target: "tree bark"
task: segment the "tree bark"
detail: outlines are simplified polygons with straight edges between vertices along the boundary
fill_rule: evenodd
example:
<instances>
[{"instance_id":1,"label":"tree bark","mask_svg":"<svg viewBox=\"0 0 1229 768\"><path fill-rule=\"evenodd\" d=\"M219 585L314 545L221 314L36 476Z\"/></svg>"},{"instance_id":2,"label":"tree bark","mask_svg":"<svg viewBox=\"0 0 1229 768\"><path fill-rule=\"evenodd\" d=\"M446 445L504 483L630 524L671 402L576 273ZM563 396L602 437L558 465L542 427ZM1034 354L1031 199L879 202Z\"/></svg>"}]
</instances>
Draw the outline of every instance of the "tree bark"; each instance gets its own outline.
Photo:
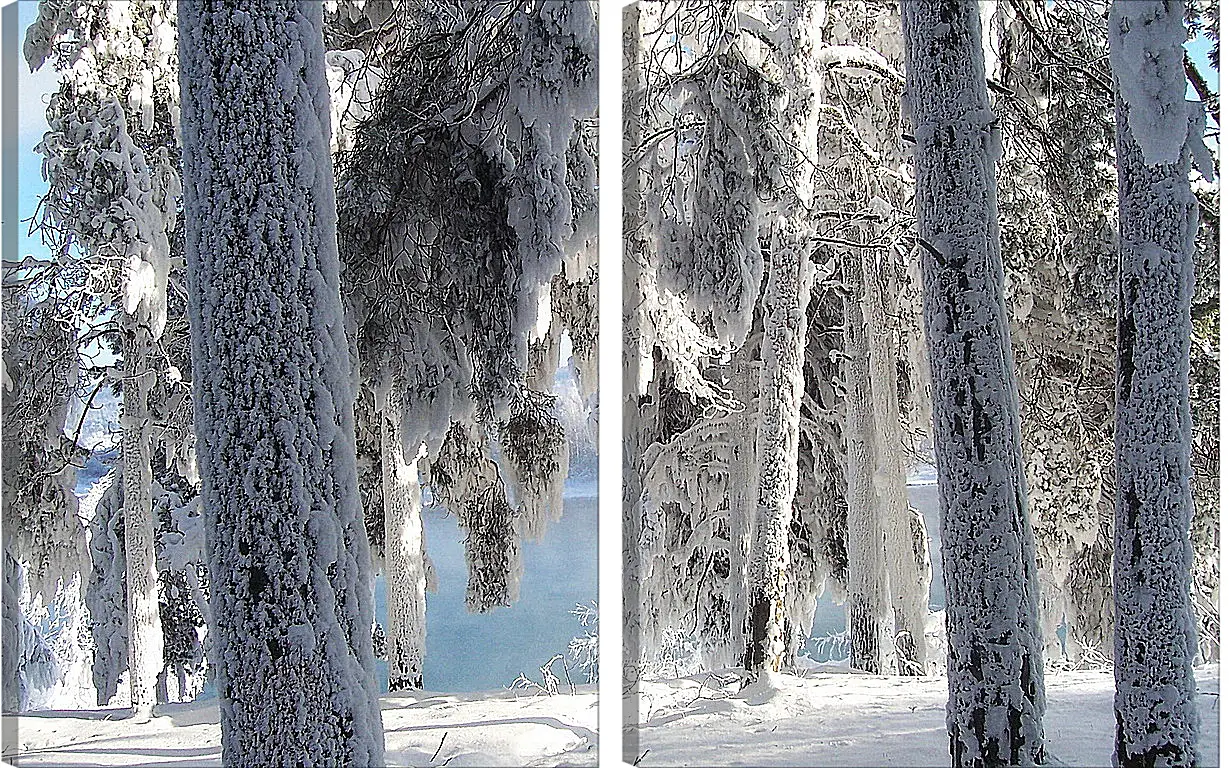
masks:
<instances>
[{"instance_id":1,"label":"tree bark","mask_svg":"<svg viewBox=\"0 0 1229 768\"><path fill-rule=\"evenodd\" d=\"M862 311L863 280L861 258L855 254L846 258L845 373L845 432L848 522L847 526L849 566L848 601L851 667L875 674L883 674L893 637L882 511L875 485L876 463L876 424L872 406L869 339Z\"/></svg>"},{"instance_id":2,"label":"tree bark","mask_svg":"<svg viewBox=\"0 0 1229 768\"><path fill-rule=\"evenodd\" d=\"M129 628L128 641L131 700L135 718L143 722L151 719L154 705L158 700L158 679L164 668L163 641L158 598L158 575L155 550L156 523L152 506L151 419L148 406L149 378L156 374L148 369L148 331L131 315L125 315L126 336L123 348L125 375L123 391L122 448L123 507L126 567L125 580Z\"/></svg>"},{"instance_id":3,"label":"tree bark","mask_svg":"<svg viewBox=\"0 0 1229 768\"><path fill-rule=\"evenodd\" d=\"M389 691L422 689L426 647L426 592L427 584L421 490L417 455L407 463L401 437L401 399L394 388L387 399L381 420L381 456L385 533L385 569L387 608L387 648Z\"/></svg>"},{"instance_id":4,"label":"tree bark","mask_svg":"<svg viewBox=\"0 0 1229 768\"><path fill-rule=\"evenodd\" d=\"M806 343L806 308L815 272L809 256L814 228L810 210L814 191L812 172L817 160L818 104L818 74L811 61L818 38L819 4L801 1L786 3L783 8L781 54L784 66L783 85L791 97L782 117L786 142L795 151L787 176L788 189L781 203L781 213L774 224L765 293L759 429L756 452L760 462L755 537L752 553L748 643L743 662L746 669L779 672L785 661L789 563L789 530L796 487L800 412L803 386L803 359Z\"/></svg>"},{"instance_id":5,"label":"tree bark","mask_svg":"<svg viewBox=\"0 0 1229 768\"><path fill-rule=\"evenodd\" d=\"M1004 298L1004 276L1000 250L994 168L999 152L999 139L986 88L978 5L961 0L915 0L902 4L907 73L907 94L914 122L917 213L923 277L924 315L932 375L935 446L947 612L949 702L947 719L953 766L1035 765L1045 760L1043 733L1044 699L1035 546L1028 515L1021 453L1018 400Z\"/></svg>"},{"instance_id":6,"label":"tree bark","mask_svg":"<svg viewBox=\"0 0 1229 768\"><path fill-rule=\"evenodd\" d=\"M1132 109L1147 110L1149 103L1129 104L1122 91L1136 73L1118 68L1125 47L1142 45L1114 28L1146 21L1134 8L1129 23L1118 0L1110 17L1111 56L1120 90L1115 119L1119 185L1119 277L1115 451L1116 479L1113 587L1115 612L1114 652L1116 733L1115 766L1194 766L1197 761L1198 716L1192 664L1196 651L1196 632L1190 590L1193 553L1190 532L1193 516L1190 395L1191 301L1194 289L1194 242L1198 218L1197 202L1190 188L1191 149L1184 143L1173 163L1148 157L1133 133L1133 126L1145 121L1151 130L1161 115L1132 115ZM1188 106L1182 101L1181 56L1185 33L1180 2L1152 3L1159 15L1142 51L1133 51L1162 66L1167 56L1176 56L1178 77L1170 85L1175 106ZM1159 37L1154 28L1168 25L1174 36L1169 41Z\"/></svg>"},{"instance_id":7,"label":"tree bark","mask_svg":"<svg viewBox=\"0 0 1229 768\"><path fill-rule=\"evenodd\" d=\"M751 551L754 533L759 465L756 454L758 407L756 393L760 380L757 368L749 358L754 356L740 351L731 362L729 387L733 396L739 400L742 409L731 417L732 432L731 436L732 448L729 459L728 494L729 568L727 583L730 611L730 644L734 657L731 661L737 664L737 652L748 645L747 618L750 614L750 577Z\"/></svg>"},{"instance_id":8,"label":"tree bark","mask_svg":"<svg viewBox=\"0 0 1229 768\"><path fill-rule=\"evenodd\" d=\"M814 273L805 245L811 228L805 210L779 222L770 260L768 283L764 296L765 322L760 393L759 424L756 454L760 463L749 607L750 629L744 665L747 669L780 672L785 662L788 609L787 598L790 560L789 533L797 484L798 439L803 382L802 365L806 339L806 308Z\"/></svg>"},{"instance_id":9,"label":"tree bark","mask_svg":"<svg viewBox=\"0 0 1229 768\"><path fill-rule=\"evenodd\" d=\"M210 0L179 4L179 16L186 234L196 427L210 575L211 628L216 649L223 763L230 765L310 764L367 766L383 764L383 734L372 652L372 570L357 487L353 404L355 396L339 286L334 187L329 148L329 99L325 73L321 3L275 0L247 5Z\"/></svg>"}]
</instances>

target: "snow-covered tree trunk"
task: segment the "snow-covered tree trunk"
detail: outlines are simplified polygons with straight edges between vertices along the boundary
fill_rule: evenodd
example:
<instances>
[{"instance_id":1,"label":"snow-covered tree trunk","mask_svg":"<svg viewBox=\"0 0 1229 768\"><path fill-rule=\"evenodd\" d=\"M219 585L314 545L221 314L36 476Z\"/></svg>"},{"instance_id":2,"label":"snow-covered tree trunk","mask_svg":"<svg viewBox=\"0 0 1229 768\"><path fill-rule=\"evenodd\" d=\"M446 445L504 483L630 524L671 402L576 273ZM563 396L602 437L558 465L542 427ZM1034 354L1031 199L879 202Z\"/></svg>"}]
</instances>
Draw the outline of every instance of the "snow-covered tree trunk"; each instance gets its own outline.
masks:
<instances>
[{"instance_id":1,"label":"snow-covered tree trunk","mask_svg":"<svg viewBox=\"0 0 1229 768\"><path fill-rule=\"evenodd\" d=\"M7 540L0 556L3 560L3 580L0 595L0 649L5 660L5 672L0 683L0 712L15 713L21 709L21 693L19 672L14 661L23 657L22 626L23 619L20 601L21 594L20 566L17 560L11 556Z\"/></svg>"},{"instance_id":2,"label":"snow-covered tree trunk","mask_svg":"<svg viewBox=\"0 0 1229 768\"><path fill-rule=\"evenodd\" d=\"M813 225L810 208L814 190L812 175L817 153L819 74L812 61L819 34L820 3L802 1L785 3L782 9L781 52L784 68L783 85L791 96L782 116L786 143L794 149L788 180L789 189L772 229L767 284L763 297L764 329L757 452L760 469L749 605L749 630L744 665L747 669L781 671L786 648L787 584L789 576L789 529L797 483L798 440L803 382L802 366L806 341L806 308L815 271L810 259Z\"/></svg>"},{"instance_id":3,"label":"snow-covered tree trunk","mask_svg":"<svg viewBox=\"0 0 1229 768\"><path fill-rule=\"evenodd\" d=\"M381 456L385 535L384 558L388 618L386 626L389 691L422 689L426 642L426 597L427 581L421 494L417 454L407 463L401 439L401 403L395 387L388 396L381 420Z\"/></svg>"},{"instance_id":4,"label":"snow-covered tree trunk","mask_svg":"<svg viewBox=\"0 0 1229 768\"><path fill-rule=\"evenodd\" d=\"M876 488L876 425L871 403L872 393L869 340L862 309L863 280L861 258L854 253L846 259L846 312L844 330L846 359L845 366L845 431L847 491L848 612L851 667L875 674L883 673L893 636L882 511Z\"/></svg>"},{"instance_id":5,"label":"snow-covered tree trunk","mask_svg":"<svg viewBox=\"0 0 1229 768\"><path fill-rule=\"evenodd\" d=\"M760 380L758 368L749 358L754 356L744 347L731 363L730 390L741 403L741 410L731 415L731 450L729 460L728 502L729 566L727 586L730 610L730 647L736 649L747 647L746 620L750 610L749 598L751 550L755 528L758 478L757 443L757 396Z\"/></svg>"},{"instance_id":6,"label":"snow-covered tree trunk","mask_svg":"<svg viewBox=\"0 0 1229 768\"><path fill-rule=\"evenodd\" d=\"M152 372L146 370L148 362L148 335L131 314L124 318L127 332L123 349L125 365L122 453L127 605L129 617L128 651L131 700L135 718L143 722L150 719L157 696L158 677L163 670L163 640L158 601L158 576L155 549L155 526L152 498L153 479L150 452L151 416L147 406L148 380Z\"/></svg>"},{"instance_id":7,"label":"snow-covered tree trunk","mask_svg":"<svg viewBox=\"0 0 1229 768\"><path fill-rule=\"evenodd\" d=\"M647 353L647 341L637 333L644 240L635 233L644 220L641 209L640 170L636 164L626 164L623 171L622 242L625 255L622 284L623 323L627 337L623 350L622 367L622 470L623 550L625 561L623 576L623 617L625 671L640 663L643 631L639 597L641 578L640 543L643 476L644 429L641 423L639 382L642 355ZM639 76L642 66L640 59L640 7L636 2L624 7L622 17L623 154L627 158L642 140L640 111L643 107L643 86Z\"/></svg>"},{"instance_id":8,"label":"snow-covered tree trunk","mask_svg":"<svg viewBox=\"0 0 1229 768\"><path fill-rule=\"evenodd\" d=\"M749 629L744 665L747 669L780 672L784 664L788 627L789 532L797 483L797 466L800 413L803 385L802 365L806 339L806 307L815 270L807 255L810 226L805 209L782 219L774 236L765 297L765 324L760 392L759 425L756 454L760 460L754 546L750 570Z\"/></svg>"},{"instance_id":9,"label":"snow-covered tree trunk","mask_svg":"<svg viewBox=\"0 0 1229 768\"><path fill-rule=\"evenodd\" d=\"M1039 625L1035 547L1026 507L1017 393L1004 298L1004 275L1000 252L994 169L999 151L999 138L986 87L977 4L959 0L913 0L902 5L907 69L906 94L914 122L917 214L923 277L924 311L933 390L934 433L947 613L949 699L947 717L953 765L1033 765L1044 761L1042 647Z\"/></svg>"},{"instance_id":10,"label":"snow-covered tree trunk","mask_svg":"<svg viewBox=\"0 0 1229 768\"><path fill-rule=\"evenodd\" d=\"M896 634L894 643L899 674L925 674L928 662L924 625L928 614L931 571L924 523L919 512L909 506L898 385L898 374L889 317L888 297L895 294L895 286L887 274L886 253L864 250L862 256L865 289L863 304L869 355L869 387L874 421L875 491L884 533L888 580Z\"/></svg>"},{"instance_id":11,"label":"snow-covered tree trunk","mask_svg":"<svg viewBox=\"0 0 1229 768\"><path fill-rule=\"evenodd\" d=\"M1192 553L1190 528L1194 512L1191 484L1190 344L1197 204L1190 187L1191 144L1203 141L1203 117L1184 101L1183 44L1186 39L1182 3L1172 0L1118 2L1113 5L1109 25L1111 58L1118 89L1116 150L1119 176L1119 272L1115 452L1117 481L1114 555L1116 722L1115 766L1195 766L1198 723L1192 662L1197 648L1190 592Z\"/></svg>"},{"instance_id":12,"label":"snow-covered tree trunk","mask_svg":"<svg viewBox=\"0 0 1229 768\"><path fill-rule=\"evenodd\" d=\"M223 763L230 765L312 764L369 766L383 764L383 733L371 646L372 572L357 487L353 406L355 394L340 298L333 174L329 153L330 118L319 3L272 0L242 7L221 1L181 3L179 14L186 232L196 425L209 563L212 630L216 649Z\"/></svg>"},{"instance_id":13,"label":"snow-covered tree trunk","mask_svg":"<svg viewBox=\"0 0 1229 768\"><path fill-rule=\"evenodd\" d=\"M90 524L89 547L90 569L84 592L84 602L89 614L90 635L93 647L92 675L98 706L106 706L117 693L119 678L128 668L128 633L129 617L127 612L125 543L122 524L123 488L122 476L112 472L99 479L92 490L94 514Z\"/></svg>"}]
</instances>

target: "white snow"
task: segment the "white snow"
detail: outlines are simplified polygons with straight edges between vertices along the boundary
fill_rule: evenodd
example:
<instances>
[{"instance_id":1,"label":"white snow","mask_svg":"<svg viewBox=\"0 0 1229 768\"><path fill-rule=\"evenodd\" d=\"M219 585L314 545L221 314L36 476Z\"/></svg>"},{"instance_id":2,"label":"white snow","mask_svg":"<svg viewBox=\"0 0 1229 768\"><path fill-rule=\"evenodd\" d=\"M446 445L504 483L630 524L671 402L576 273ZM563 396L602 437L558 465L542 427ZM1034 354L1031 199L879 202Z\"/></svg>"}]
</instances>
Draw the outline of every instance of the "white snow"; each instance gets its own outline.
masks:
<instances>
[{"instance_id":1,"label":"white snow","mask_svg":"<svg viewBox=\"0 0 1229 768\"><path fill-rule=\"evenodd\" d=\"M737 674L713 674L640 684L640 728L625 734L624 757L628 762L642 755L640 766L688 765L823 766L933 766L950 764L945 716L947 681L943 676L911 677L863 675L829 664L803 677L781 676L768 697L762 687L751 686L739 692ZM1113 675L1108 671L1047 672L1045 733L1052 766L1109 765L1114 738ZM1196 668L1199 707L1203 722L1199 744L1203 766L1218 766L1219 665L1207 665Z\"/></svg>"},{"instance_id":2,"label":"white snow","mask_svg":"<svg viewBox=\"0 0 1229 768\"><path fill-rule=\"evenodd\" d=\"M815 55L816 62L822 68L848 68L859 74L889 76L902 81L904 77L877 51L858 45L825 45Z\"/></svg>"},{"instance_id":3,"label":"white snow","mask_svg":"<svg viewBox=\"0 0 1229 768\"><path fill-rule=\"evenodd\" d=\"M1181 6L1161 0L1134 0L1112 4L1109 25L1109 53L1120 95L1128 107L1128 119L1131 132L1141 148L1146 164L1175 163L1187 139L1190 111L1185 100L1185 73L1183 65L1183 48L1187 35Z\"/></svg>"},{"instance_id":4,"label":"white snow","mask_svg":"<svg viewBox=\"0 0 1229 768\"><path fill-rule=\"evenodd\" d=\"M594 686L581 686L576 693L545 696L503 691L467 694L416 692L382 697L381 705L385 734L385 757L387 766L512 766L597 765L597 694ZM18 766L82 766L131 765L219 766L221 761L217 701L163 706L152 722L141 726L123 717L126 710L110 709L35 712L4 719L5 733L13 725L18 738L6 744L2 759Z\"/></svg>"}]
</instances>

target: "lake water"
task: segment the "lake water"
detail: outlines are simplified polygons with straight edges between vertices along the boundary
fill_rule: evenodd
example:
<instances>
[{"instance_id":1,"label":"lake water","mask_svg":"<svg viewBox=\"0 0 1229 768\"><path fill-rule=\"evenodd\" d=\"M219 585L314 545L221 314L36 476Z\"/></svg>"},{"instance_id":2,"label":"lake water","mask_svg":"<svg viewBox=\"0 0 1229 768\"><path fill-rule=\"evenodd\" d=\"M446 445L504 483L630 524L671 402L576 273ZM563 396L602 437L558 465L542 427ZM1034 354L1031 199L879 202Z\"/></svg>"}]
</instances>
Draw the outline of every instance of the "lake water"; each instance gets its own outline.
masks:
<instances>
[{"instance_id":1,"label":"lake water","mask_svg":"<svg viewBox=\"0 0 1229 768\"><path fill-rule=\"evenodd\" d=\"M427 595L427 647L424 672L424 688L435 691L462 692L506 688L523 672L528 679L541 682L540 667L556 654L564 654L571 666L567 651L569 640L597 628L584 628L570 612L578 605L597 601L597 555L598 521L595 483L584 481L573 483L569 477L562 520L551 525L541 543L521 543L524 567L518 603L483 614L467 614L464 604L467 576L463 548L463 535L454 516L437 507L423 510L427 547L438 577L438 591ZM376 616L381 625L387 622L383 577L376 585ZM387 690L387 663L378 661L381 690ZM583 673L573 670L573 681L583 683ZM557 664L554 671L562 680L562 670Z\"/></svg>"},{"instance_id":2,"label":"lake water","mask_svg":"<svg viewBox=\"0 0 1229 768\"><path fill-rule=\"evenodd\" d=\"M596 631L596 626L583 627L571 612L579 604L588 605L598 597L597 458L592 453L573 456L564 491L564 512L560 521L550 525L541 543L522 542L524 569L518 603L480 615L467 613L464 602L467 574L461 534L456 517L437 506L423 510L428 552L435 566L440 588L427 596L427 648L424 673L424 687L440 692L466 692L507 688L522 672L531 680L541 682L539 668L556 654L563 654L571 667L568 645L571 638ZM77 493L84 498L93 484L116 464L116 452L92 455L78 478ZM376 579L376 621L386 626L387 611L383 576ZM378 660L377 682L387 691L387 663ZM198 698L215 698L216 687L211 680ZM585 683L584 672L572 670L574 683ZM553 671L563 680L562 668L556 663Z\"/></svg>"}]
</instances>

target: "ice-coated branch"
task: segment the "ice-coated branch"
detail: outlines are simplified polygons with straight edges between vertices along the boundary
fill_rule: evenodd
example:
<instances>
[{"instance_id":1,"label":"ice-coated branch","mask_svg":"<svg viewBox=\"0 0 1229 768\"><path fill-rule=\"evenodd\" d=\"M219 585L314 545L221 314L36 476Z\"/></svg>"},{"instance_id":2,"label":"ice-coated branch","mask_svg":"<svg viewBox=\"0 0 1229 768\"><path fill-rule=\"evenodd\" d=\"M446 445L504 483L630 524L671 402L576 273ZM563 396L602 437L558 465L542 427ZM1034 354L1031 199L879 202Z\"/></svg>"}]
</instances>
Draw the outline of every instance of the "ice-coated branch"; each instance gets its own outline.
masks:
<instances>
[{"instance_id":1,"label":"ice-coated branch","mask_svg":"<svg viewBox=\"0 0 1229 768\"><path fill-rule=\"evenodd\" d=\"M865 47L856 45L828 45L821 48L816 55L816 62L821 68L830 69L837 68L850 70L858 74L872 74L904 84L904 76L895 69L881 53Z\"/></svg>"}]
</instances>

